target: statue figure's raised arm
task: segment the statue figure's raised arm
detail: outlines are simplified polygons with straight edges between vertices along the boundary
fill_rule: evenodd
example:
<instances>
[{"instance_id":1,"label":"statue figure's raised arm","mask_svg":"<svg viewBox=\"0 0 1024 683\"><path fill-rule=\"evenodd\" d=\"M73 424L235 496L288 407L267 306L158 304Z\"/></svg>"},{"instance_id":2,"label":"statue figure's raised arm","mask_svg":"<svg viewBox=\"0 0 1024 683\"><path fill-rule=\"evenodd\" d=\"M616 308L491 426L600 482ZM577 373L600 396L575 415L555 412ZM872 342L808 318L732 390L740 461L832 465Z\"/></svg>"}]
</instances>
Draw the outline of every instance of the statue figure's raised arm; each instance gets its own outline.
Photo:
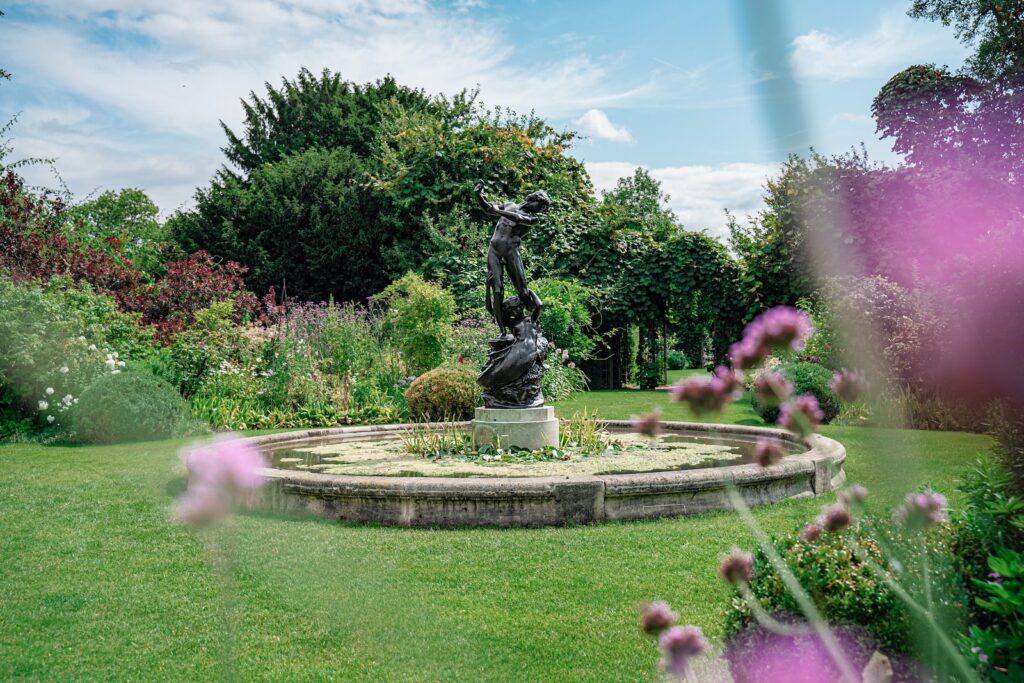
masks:
<instances>
[{"instance_id":1,"label":"statue figure's raised arm","mask_svg":"<svg viewBox=\"0 0 1024 683\"><path fill-rule=\"evenodd\" d=\"M532 225L536 223L537 217L523 211L511 210L505 208L498 204L487 199L483 193L483 183L477 183L475 187L475 194L481 206L485 212L489 214L506 218L518 224L525 225Z\"/></svg>"}]
</instances>

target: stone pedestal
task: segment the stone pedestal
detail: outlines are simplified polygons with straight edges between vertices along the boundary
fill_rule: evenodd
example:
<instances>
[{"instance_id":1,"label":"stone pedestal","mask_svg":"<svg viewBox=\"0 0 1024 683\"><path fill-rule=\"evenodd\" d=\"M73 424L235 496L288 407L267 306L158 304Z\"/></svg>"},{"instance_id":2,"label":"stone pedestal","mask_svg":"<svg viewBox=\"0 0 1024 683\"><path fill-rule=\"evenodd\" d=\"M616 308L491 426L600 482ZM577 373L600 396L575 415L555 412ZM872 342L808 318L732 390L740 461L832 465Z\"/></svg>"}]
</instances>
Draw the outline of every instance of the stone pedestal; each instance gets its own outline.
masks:
<instances>
[{"instance_id":1,"label":"stone pedestal","mask_svg":"<svg viewBox=\"0 0 1024 683\"><path fill-rule=\"evenodd\" d=\"M474 444L479 448L488 445L507 449L511 447L535 450L548 446L559 446L559 422L552 407L543 406L534 408L497 409L477 407L473 427Z\"/></svg>"}]
</instances>

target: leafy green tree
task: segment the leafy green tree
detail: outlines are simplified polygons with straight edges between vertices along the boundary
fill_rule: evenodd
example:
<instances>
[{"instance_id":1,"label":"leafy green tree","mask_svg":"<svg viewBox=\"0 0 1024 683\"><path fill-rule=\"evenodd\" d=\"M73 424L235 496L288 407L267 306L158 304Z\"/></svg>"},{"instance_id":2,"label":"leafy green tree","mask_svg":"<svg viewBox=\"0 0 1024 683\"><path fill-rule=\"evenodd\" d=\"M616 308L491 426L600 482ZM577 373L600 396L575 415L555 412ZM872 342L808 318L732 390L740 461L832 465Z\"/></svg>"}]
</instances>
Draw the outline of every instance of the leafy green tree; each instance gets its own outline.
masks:
<instances>
[{"instance_id":1,"label":"leafy green tree","mask_svg":"<svg viewBox=\"0 0 1024 683\"><path fill-rule=\"evenodd\" d=\"M416 273L410 272L388 286L375 298L387 308L387 327L404 355L408 371L418 375L441 365L450 341L455 320L455 301L451 294L441 286L426 281Z\"/></svg>"},{"instance_id":2,"label":"leafy green tree","mask_svg":"<svg viewBox=\"0 0 1024 683\"><path fill-rule=\"evenodd\" d=\"M1018 78L1024 74L1024 0L914 0L908 13L911 17L939 21L945 26L954 25L958 40L976 47L975 53L966 60L966 71L980 80L988 81Z\"/></svg>"},{"instance_id":3,"label":"leafy green tree","mask_svg":"<svg viewBox=\"0 0 1024 683\"><path fill-rule=\"evenodd\" d=\"M73 243L104 251L111 237L123 244L123 251L135 264L138 269L150 274L158 274L161 262L171 255L168 232L158 219L159 209L142 189L126 188L119 191L106 191L95 198L73 206L67 213L68 220L64 223L63 234Z\"/></svg>"},{"instance_id":4,"label":"leafy green tree","mask_svg":"<svg viewBox=\"0 0 1024 683\"><path fill-rule=\"evenodd\" d=\"M394 102L411 111L438 109L437 105L421 91L399 86L390 75L374 83L359 85L342 79L340 75L325 69L319 77L304 68L294 80L283 79L279 89L265 83L266 94L263 98L251 91L248 99L241 102L245 117L243 128L238 134L220 122L229 142L223 150L230 163L246 177L264 165L311 148L326 149L345 148L360 157L368 157L386 111L383 105ZM223 173L234 173L226 168Z\"/></svg>"},{"instance_id":5,"label":"leafy green tree","mask_svg":"<svg viewBox=\"0 0 1024 683\"><path fill-rule=\"evenodd\" d=\"M363 162L349 150L342 148L331 150L309 149L255 170L247 182L231 177L218 178L210 189L197 192L197 210L178 215L175 222L177 238L186 251L202 248L219 256L250 265L247 283L252 290L264 293L269 287L286 285L287 294L305 299L326 299L332 294L340 300L362 299L385 286L389 280L382 274L375 235L365 228L370 213L369 200L361 188Z\"/></svg>"}]
</instances>

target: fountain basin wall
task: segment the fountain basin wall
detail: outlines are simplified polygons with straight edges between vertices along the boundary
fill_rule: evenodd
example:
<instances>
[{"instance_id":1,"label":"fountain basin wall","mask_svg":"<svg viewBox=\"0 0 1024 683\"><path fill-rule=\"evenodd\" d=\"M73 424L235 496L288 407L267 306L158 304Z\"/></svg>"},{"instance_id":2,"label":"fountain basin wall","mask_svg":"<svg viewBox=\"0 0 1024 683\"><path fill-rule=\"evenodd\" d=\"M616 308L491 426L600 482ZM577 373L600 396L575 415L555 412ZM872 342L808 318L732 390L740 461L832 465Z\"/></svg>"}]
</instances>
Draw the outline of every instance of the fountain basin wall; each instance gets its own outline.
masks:
<instances>
[{"instance_id":1,"label":"fountain basin wall","mask_svg":"<svg viewBox=\"0 0 1024 683\"><path fill-rule=\"evenodd\" d=\"M311 514L333 519L415 527L483 526L536 527L618 520L639 520L732 509L726 489L731 481L749 505L824 494L844 484L845 449L840 443L817 434L803 441L791 433L768 428L666 421L665 431L704 432L726 436L769 436L805 446L809 450L784 458L781 463L765 468L751 464L629 474L574 475L535 477L434 477L350 476L277 469L263 470L271 482L263 490L260 506L277 511ZM308 442L360 440L387 437L410 428L406 424L301 431L254 437L250 441L264 449L277 449ZM609 429L629 429L629 421L607 421Z\"/></svg>"}]
</instances>

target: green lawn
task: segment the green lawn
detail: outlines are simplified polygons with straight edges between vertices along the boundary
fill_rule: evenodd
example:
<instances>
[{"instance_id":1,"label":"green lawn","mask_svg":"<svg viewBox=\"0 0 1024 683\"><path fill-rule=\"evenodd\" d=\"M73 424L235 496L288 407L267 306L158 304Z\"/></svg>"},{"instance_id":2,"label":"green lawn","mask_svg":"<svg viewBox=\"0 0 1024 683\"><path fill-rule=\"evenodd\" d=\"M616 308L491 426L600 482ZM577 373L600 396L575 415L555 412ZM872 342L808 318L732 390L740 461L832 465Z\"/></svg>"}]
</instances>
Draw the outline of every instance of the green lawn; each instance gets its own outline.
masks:
<instances>
[{"instance_id":1,"label":"green lawn","mask_svg":"<svg viewBox=\"0 0 1024 683\"><path fill-rule=\"evenodd\" d=\"M699 624L713 640L719 636L728 590L715 575L718 555L734 544L750 547L750 535L732 512L672 520L544 530L416 530L349 526L320 520L241 516L226 540L233 563L240 625L232 642L238 654L241 680L650 680L655 673L654 644L638 634L636 606L644 599L668 599L688 622ZM218 675L219 651L225 639L216 579L199 536L167 522L168 506L182 486L177 443L152 443L110 447L49 447L18 445L0 446L0 585L4 586L0 624L0 680L207 680ZM827 427L823 432L847 445L849 477L870 487L873 510L892 508L909 487L926 481L951 493L959 471L989 445L985 436ZM557 406L563 416L586 406L609 418L636 415L668 400L663 392L594 392ZM788 531L816 515L824 500L793 501L758 509L755 516L770 532ZM736 404L727 418L746 423L758 420L744 404ZM666 418L685 418L680 407L666 404Z\"/></svg>"}]
</instances>

